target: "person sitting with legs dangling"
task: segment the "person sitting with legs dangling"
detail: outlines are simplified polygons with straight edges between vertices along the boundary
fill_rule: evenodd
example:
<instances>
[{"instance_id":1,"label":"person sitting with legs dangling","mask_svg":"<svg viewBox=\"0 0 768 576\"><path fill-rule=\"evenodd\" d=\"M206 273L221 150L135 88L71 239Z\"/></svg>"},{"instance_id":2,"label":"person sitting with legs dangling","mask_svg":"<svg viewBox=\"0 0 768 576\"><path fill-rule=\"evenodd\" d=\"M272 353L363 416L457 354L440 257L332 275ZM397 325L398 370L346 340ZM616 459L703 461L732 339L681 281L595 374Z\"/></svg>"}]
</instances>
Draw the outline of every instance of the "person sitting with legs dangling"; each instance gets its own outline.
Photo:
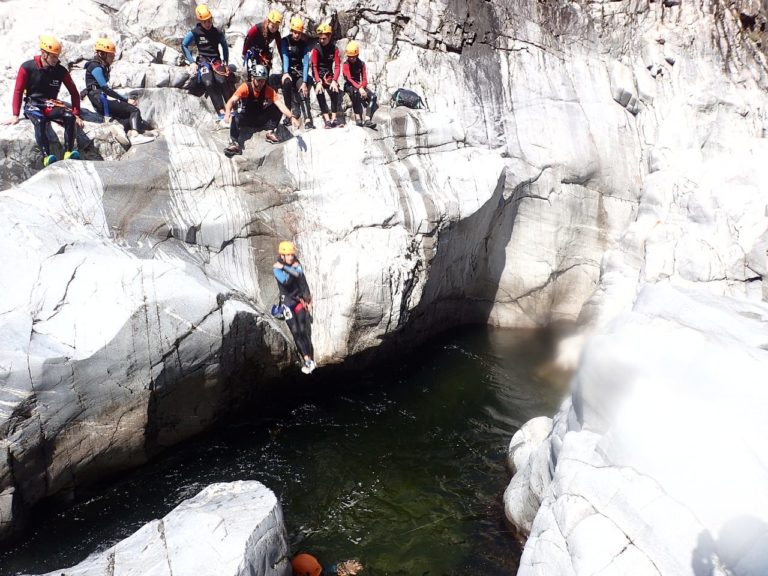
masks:
<instances>
[{"instance_id":1,"label":"person sitting with legs dangling","mask_svg":"<svg viewBox=\"0 0 768 576\"><path fill-rule=\"evenodd\" d=\"M251 62L250 79L239 86L233 95L226 103L224 122L230 122L230 135L231 143L224 151L225 155L230 156L242 153L242 145L240 141L241 127L248 126L260 130L268 130L266 134L266 140L274 144L282 141L277 132L280 120L283 115L290 119L297 128L300 124L299 119L295 117L276 92L267 83L267 69L262 65ZM233 110L240 102L239 111L233 115ZM280 129L287 132L287 128L281 126Z\"/></svg>"},{"instance_id":2,"label":"person sitting with legs dangling","mask_svg":"<svg viewBox=\"0 0 768 576\"><path fill-rule=\"evenodd\" d=\"M372 120L373 115L378 107L376 94L368 88L366 65L359 57L359 44L353 40L347 44L345 51L347 57L343 66L343 73L345 80L344 90L350 97L357 126L363 126L375 129L376 125Z\"/></svg>"},{"instance_id":3,"label":"person sitting with legs dangling","mask_svg":"<svg viewBox=\"0 0 768 576\"><path fill-rule=\"evenodd\" d=\"M40 54L22 64L17 74L12 103L12 117L2 123L12 125L18 123L23 99L25 115L34 125L35 139L42 153L44 168L58 159L51 151L47 132L49 122L54 121L64 125L64 159L79 159L81 154L75 149L76 127L83 127L83 122L80 116L80 98L79 93L68 71L59 61L63 46L54 36L42 35L39 42ZM62 83L71 95L71 107L57 98Z\"/></svg>"},{"instance_id":4,"label":"person sitting with legs dangling","mask_svg":"<svg viewBox=\"0 0 768 576\"><path fill-rule=\"evenodd\" d=\"M282 41L282 55L283 63L282 90L286 105L292 110L294 117L304 115L304 129L314 129L309 100L309 54L311 47L310 39L304 34L304 22L300 17L294 16L290 21L290 34L284 37Z\"/></svg>"},{"instance_id":5,"label":"person sitting with legs dangling","mask_svg":"<svg viewBox=\"0 0 768 576\"><path fill-rule=\"evenodd\" d=\"M344 127L345 123L344 117L340 107L343 94L340 89L338 82L341 73L340 56L339 51L331 38L333 30L329 24L325 23L319 25L317 29L318 37L318 42L310 53L310 62L313 78L316 88L316 97L325 121L325 128ZM326 99L326 94L330 97L331 103L330 110Z\"/></svg>"},{"instance_id":6,"label":"person sitting with legs dangling","mask_svg":"<svg viewBox=\"0 0 768 576\"><path fill-rule=\"evenodd\" d=\"M191 75L197 74L200 82L204 85L219 120L223 119L225 102L231 96L230 81L230 70L228 64L229 50L224 34L213 25L213 16L207 5L201 4L196 7L195 11L197 22L196 26L186 34L182 42L182 48L185 58L190 64ZM190 47L194 43L197 48L197 58L193 57Z\"/></svg>"},{"instance_id":7,"label":"person sitting with legs dangling","mask_svg":"<svg viewBox=\"0 0 768 576\"><path fill-rule=\"evenodd\" d=\"M85 71L86 93L95 111L104 116L105 120L111 117L119 121L127 134L128 143L135 145L152 141L153 137L143 135L144 125L136 100L122 95L111 88L109 84L110 70L116 54L116 47L114 42L107 38L98 38L95 44L95 57L86 64Z\"/></svg>"}]
</instances>

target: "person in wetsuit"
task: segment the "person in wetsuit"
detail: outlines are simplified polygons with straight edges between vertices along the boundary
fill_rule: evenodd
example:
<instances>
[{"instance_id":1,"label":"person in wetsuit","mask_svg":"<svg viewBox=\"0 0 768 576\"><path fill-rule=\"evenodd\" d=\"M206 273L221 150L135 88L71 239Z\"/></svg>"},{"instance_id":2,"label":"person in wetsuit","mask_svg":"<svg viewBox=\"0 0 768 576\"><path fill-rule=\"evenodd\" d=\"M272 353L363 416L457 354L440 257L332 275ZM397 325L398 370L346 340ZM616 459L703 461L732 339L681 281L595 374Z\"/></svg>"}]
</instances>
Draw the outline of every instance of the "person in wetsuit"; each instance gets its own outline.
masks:
<instances>
[{"instance_id":1,"label":"person in wetsuit","mask_svg":"<svg viewBox=\"0 0 768 576\"><path fill-rule=\"evenodd\" d=\"M61 43L54 36L42 35L39 42L40 54L22 64L18 72L13 95L12 110L12 117L2 123L10 125L18 123L23 99L25 115L34 125L35 139L43 155L43 166L46 167L58 159L51 152L47 131L49 122L54 121L64 125L64 159L80 159L80 154L75 148L76 127L83 127L83 122L80 116L80 98L79 93L68 71L59 61L62 49ZM57 99L62 83L71 95L71 107Z\"/></svg>"},{"instance_id":2,"label":"person in wetsuit","mask_svg":"<svg viewBox=\"0 0 768 576\"><path fill-rule=\"evenodd\" d=\"M378 107L376 94L368 88L366 65L359 57L359 44L353 40L346 45L345 52L347 57L343 65L343 74L345 81L344 90L350 97L357 126L363 126L374 129L376 125L372 120L373 115ZM366 119L364 112L368 113Z\"/></svg>"},{"instance_id":3,"label":"person in wetsuit","mask_svg":"<svg viewBox=\"0 0 768 576\"><path fill-rule=\"evenodd\" d=\"M338 82L341 70L340 54L335 44L331 39L332 29L328 23L319 24L317 29L318 37L318 42L310 52L310 61L313 79L316 90L316 97L325 121L325 128L344 127L345 123L344 117L340 107L343 94L340 89ZM330 97L331 105L329 109L326 99L326 94Z\"/></svg>"},{"instance_id":4,"label":"person in wetsuit","mask_svg":"<svg viewBox=\"0 0 768 576\"><path fill-rule=\"evenodd\" d=\"M304 22L300 17L294 16L290 22L290 34L283 38L281 51L283 63L282 89L286 104L292 111L294 116L300 117L303 112L305 129L314 129L309 102L309 54L311 47L311 41L304 33Z\"/></svg>"},{"instance_id":5,"label":"person in wetsuit","mask_svg":"<svg viewBox=\"0 0 768 576\"><path fill-rule=\"evenodd\" d=\"M116 47L114 42L107 38L98 38L95 44L95 57L86 64L85 71L86 93L95 111L107 118L114 118L121 123L131 144L138 144L150 141L154 138L140 135L144 130L144 124L135 99L126 97L116 92L109 86L110 69L116 54Z\"/></svg>"},{"instance_id":6,"label":"person in wetsuit","mask_svg":"<svg viewBox=\"0 0 768 576\"><path fill-rule=\"evenodd\" d=\"M197 22L196 26L186 34L182 42L182 48L185 58L191 65L191 74L198 73L200 82L204 85L207 93L218 115L219 119L223 119L225 103L231 95L229 80L230 71L228 66L229 50L224 34L213 25L213 17L207 5L201 4L196 7L195 11ZM190 47L194 43L197 48L197 58L193 57Z\"/></svg>"},{"instance_id":7,"label":"person in wetsuit","mask_svg":"<svg viewBox=\"0 0 768 576\"><path fill-rule=\"evenodd\" d=\"M302 553L293 557L291 561L292 576L356 576L363 568L362 564L357 560L353 559L335 563L324 567L319 562L312 554Z\"/></svg>"},{"instance_id":8,"label":"person in wetsuit","mask_svg":"<svg viewBox=\"0 0 768 576\"><path fill-rule=\"evenodd\" d=\"M283 314L303 362L302 372L309 375L316 367L313 357L313 349L310 336L308 312L310 312L312 297L302 267L296 255L295 245L289 241L284 241L279 243L278 252L278 258L273 267L273 272L278 284Z\"/></svg>"},{"instance_id":9,"label":"person in wetsuit","mask_svg":"<svg viewBox=\"0 0 768 576\"><path fill-rule=\"evenodd\" d=\"M226 103L224 122L230 124L230 135L231 143L224 151L225 155L230 156L243 153L240 141L240 131L243 126L250 126L255 128L269 130L266 134L266 141L276 143L281 141L276 132L281 116L285 115L297 128L300 124L298 118L294 117L280 97L271 87L266 85L268 75L267 70L263 65L252 62L249 73L250 79L239 86L233 95ZM241 105L239 111L233 114L233 109L239 102Z\"/></svg>"},{"instance_id":10,"label":"person in wetsuit","mask_svg":"<svg viewBox=\"0 0 768 576\"><path fill-rule=\"evenodd\" d=\"M271 10L264 21L253 26L247 32L242 51L243 59L243 63L246 70L250 70L250 61L265 66L269 73L272 68L273 53L270 46L274 41L282 62L282 40L279 31L280 24L282 20L282 15L277 10Z\"/></svg>"}]
</instances>

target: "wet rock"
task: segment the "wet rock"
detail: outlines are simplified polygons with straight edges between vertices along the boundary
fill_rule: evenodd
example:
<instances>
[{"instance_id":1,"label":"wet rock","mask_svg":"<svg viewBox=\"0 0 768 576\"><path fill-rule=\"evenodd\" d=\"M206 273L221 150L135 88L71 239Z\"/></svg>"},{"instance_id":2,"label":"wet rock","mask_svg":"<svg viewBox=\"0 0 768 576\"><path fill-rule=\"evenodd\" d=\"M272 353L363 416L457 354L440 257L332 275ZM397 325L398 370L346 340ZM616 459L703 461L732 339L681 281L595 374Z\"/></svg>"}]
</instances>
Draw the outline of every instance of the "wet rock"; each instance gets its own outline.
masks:
<instances>
[{"instance_id":1,"label":"wet rock","mask_svg":"<svg viewBox=\"0 0 768 576\"><path fill-rule=\"evenodd\" d=\"M149 523L129 537L103 552L91 556L76 566L52 571L46 576L110 576L114 574L137 575L152 574L165 575L193 573L202 576L243 576L254 574L269 576L285 576L291 573L287 536L281 507L274 494L260 482L239 482L211 484L195 496L183 502L163 518Z\"/></svg>"}]
</instances>

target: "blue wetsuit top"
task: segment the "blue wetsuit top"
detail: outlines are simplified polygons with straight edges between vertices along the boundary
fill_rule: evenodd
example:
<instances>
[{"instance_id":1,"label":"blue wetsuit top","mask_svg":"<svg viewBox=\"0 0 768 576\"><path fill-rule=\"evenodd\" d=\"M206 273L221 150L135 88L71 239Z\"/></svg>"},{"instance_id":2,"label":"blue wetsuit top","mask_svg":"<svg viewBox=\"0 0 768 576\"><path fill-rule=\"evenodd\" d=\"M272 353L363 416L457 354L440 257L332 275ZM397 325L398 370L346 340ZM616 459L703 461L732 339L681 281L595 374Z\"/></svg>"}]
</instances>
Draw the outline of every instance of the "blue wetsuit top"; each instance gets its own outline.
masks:
<instances>
[{"instance_id":1,"label":"blue wetsuit top","mask_svg":"<svg viewBox=\"0 0 768 576\"><path fill-rule=\"evenodd\" d=\"M303 273L302 267L298 264L294 266L289 266L285 263L283 269L273 268L273 272L278 282L282 284L286 284L291 277L295 278L299 278Z\"/></svg>"},{"instance_id":2,"label":"blue wetsuit top","mask_svg":"<svg viewBox=\"0 0 768 576\"><path fill-rule=\"evenodd\" d=\"M273 273L277 281L281 299L281 302L288 306L293 310L302 299L307 302L311 302L311 293L301 266L297 261L292 267L283 263L284 268L273 268Z\"/></svg>"},{"instance_id":3,"label":"blue wetsuit top","mask_svg":"<svg viewBox=\"0 0 768 576\"><path fill-rule=\"evenodd\" d=\"M202 57L209 59L218 58L218 45L222 48L223 61L228 63L228 46L224 34L214 27L207 31L199 23L196 27L188 32L183 39L182 44L182 49L186 60L190 63L194 63L195 59L191 52L190 47L192 43L196 43L198 48L198 54ZM204 47L199 44L204 40L206 44L211 44L210 40L218 34L218 40L217 45ZM212 54L215 49L216 55Z\"/></svg>"},{"instance_id":4,"label":"blue wetsuit top","mask_svg":"<svg viewBox=\"0 0 768 576\"><path fill-rule=\"evenodd\" d=\"M101 67L97 67L92 70L92 74L101 89L118 99L127 102L128 98L123 95L119 94L115 92L111 89L107 80L104 75L103 69Z\"/></svg>"},{"instance_id":5,"label":"blue wetsuit top","mask_svg":"<svg viewBox=\"0 0 768 576\"><path fill-rule=\"evenodd\" d=\"M305 83L308 81L309 75L310 54L312 47L308 39L303 36L298 42L293 42L292 37L289 35L282 39L281 45L281 49L283 65L283 73L289 73L290 69L298 70L299 62L301 62L302 70L302 78Z\"/></svg>"},{"instance_id":6,"label":"blue wetsuit top","mask_svg":"<svg viewBox=\"0 0 768 576\"><path fill-rule=\"evenodd\" d=\"M85 68L86 73L85 78L86 86L89 92L94 91L96 86L102 93L124 102L128 102L128 97L118 93L109 87L109 71L97 60L93 60L88 62Z\"/></svg>"}]
</instances>

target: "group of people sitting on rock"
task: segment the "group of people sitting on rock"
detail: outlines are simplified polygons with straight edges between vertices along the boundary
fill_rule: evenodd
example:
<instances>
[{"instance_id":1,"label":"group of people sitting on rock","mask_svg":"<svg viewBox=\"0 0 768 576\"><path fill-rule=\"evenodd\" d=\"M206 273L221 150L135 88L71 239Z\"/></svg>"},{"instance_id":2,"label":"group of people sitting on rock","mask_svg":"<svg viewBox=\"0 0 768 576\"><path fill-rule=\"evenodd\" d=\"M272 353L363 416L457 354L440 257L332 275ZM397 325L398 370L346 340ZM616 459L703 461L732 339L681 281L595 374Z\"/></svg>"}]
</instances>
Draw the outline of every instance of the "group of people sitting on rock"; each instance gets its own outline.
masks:
<instances>
[{"instance_id":1,"label":"group of people sitting on rock","mask_svg":"<svg viewBox=\"0 0 768 576\"><path fill-rule=\"evenodd\" d=\"M310 103L310 92L314 91L326 128L344 127L343 93L350 95L356 125L373 128L377 125L371 120L377 108L377 97L368 87L366 65L359 57L359 44L353 40L348 42L345 49L346 58L342 65L340 52L332 38L332 27L325 22L317 26L317 39L306 36L304 20L297 15L290 19L290 34L281 38L279 30L283 15L271 9L264 21L252 26L247 33L243 47L245 82L235 89L234 76L229 66L229 49L223 33L213 25L213 16L207 5L198 5L195 10L197 25L183 37L182 50L199 82L204 86L219 119L230 124L230 142L224 153L229 156L242 153L241 130L246 126L266 131L266 140L275 144L289 137L280 126L300 127L303 116L305 130L314 128ZM97 38L94 57L86 64L85 91L79 94L68 71L59 61L62 50L61 41L50 35L42 35L39 42L40 54L22 64L18 73L13 95L12 117L3 124L17 124L22 114L34 124L36 141L42 153L44 167L58 160L52 152L48 136L48 123L53 121L64 125L64 159L77 159L81 156L75 147L76 128L84 126L80 113L81 96L87 96L95 111L122 124L126 134L118 138L123 144L148 142L154 137L145 134L146 126L135 100L112 90L109 81L110 69L116 54L116 44L108 38ZM273 58L272 44L277 48L282 64L281 75L270 76ZM63 84L72 96L69 104L58 99Z\"/></svg>"},{"instance_id":2,"label":"group of people sitting on rock","mask_svg":"<svg viewBox=\"0 0 768 576\"><path fill-rule=\"evenodd\" d=\"M357 126L376 128L372 118L377 108L377 97L368 87L366 65L359 57L359 44L355 41L349 41L345 49L346 59L342 66L340 52L332 38L332 27L322 22L317 28L317 40L306 36L304 20L297 15L290 19L290 34L281 38L279 31L282 20L280 12L272 9L263 21L252 26L247 32L242 51L246 80L231 94L229 89L231 73L228 65L229 51L224 35L213 24L213 17L207 5L198 5L195 10L198 25L185 36L182 45L185 57L196 70L220 119L230 124L230 145L225 148L225 154L229 156L242 153L241 130L244 126L266 130L266 140L275 144L283 140L279 128L280 124L299 127L303 115L305 130L314 128L310 104L310 91L314 90L326 128L346 126L340 84L343 75L344 89L350 96ZM277 50L283 67L277 81L271 75L273 59L272 44ZM194 43L198 54L193 56L191 49ZM276 91L282 90L282 98Z\"/></svg>"},{"instance_id":3,"label":"group of people sitting on rock","mask_svg":"<svg viewBox=\"0 0 768 576\"><path fill-rule=\"evenodd\" d=\"M42 165L46 167L59 159L52 153L48 133L48 123L54 121L64 125L64 159L80 159L79 151L75 149L76 127L84 127L80 112L81 97L68 71L59 61L62 50L62 42L50 35L42 35L39 42L40 54L22 64L18 72L13 94L12 115L4 124L15 124L19 122L23 103L23 115L33 122L36 142L42 153ZM95 43L95 54L85 67L85 77L86 87L82 95L87 96L95 110L106 119L113 118L123 125L126 134L124 143L138 144L154 139L142 134L147 127L141 116L136 100L120 94L109 86L110 68L116 53L115 43L107 38L98 38ZM58 98L62 83L70 93L71 103L67 104Z\"/></svg>"}]
</instances>

